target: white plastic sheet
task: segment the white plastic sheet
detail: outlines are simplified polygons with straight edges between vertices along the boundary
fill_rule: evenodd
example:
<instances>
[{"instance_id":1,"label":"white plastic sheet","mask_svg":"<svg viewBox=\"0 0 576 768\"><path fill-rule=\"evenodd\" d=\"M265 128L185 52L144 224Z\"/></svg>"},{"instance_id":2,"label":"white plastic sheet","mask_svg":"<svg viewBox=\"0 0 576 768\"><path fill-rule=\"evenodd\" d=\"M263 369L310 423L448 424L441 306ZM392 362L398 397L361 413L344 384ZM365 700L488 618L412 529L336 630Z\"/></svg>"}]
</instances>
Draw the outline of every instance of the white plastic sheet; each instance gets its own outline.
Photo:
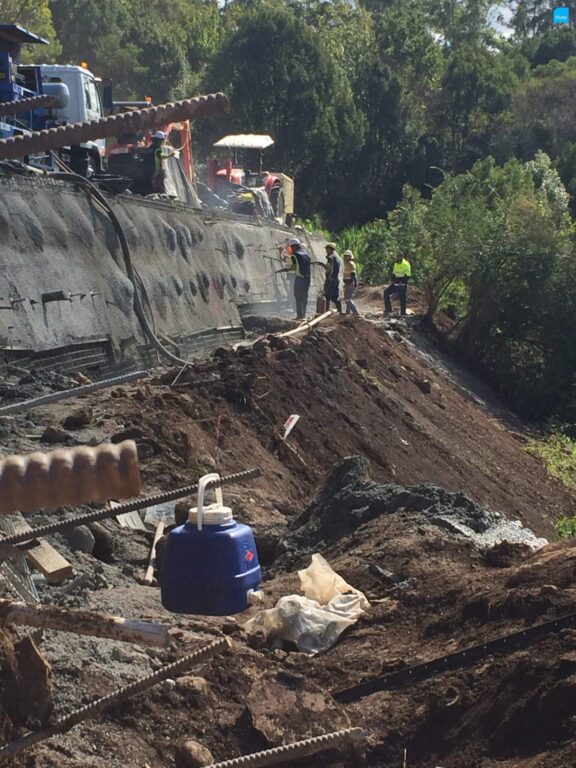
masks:
<instances>
[{"instance_id":1,"label":"white plastic sheet","mask_svg":"<svg viewBox=\"0 0 576 768\"><path fill-rule=\"evenodd\" d=\"M312 654L324 651L333 645L344 630L355 623L360 615L369 607L369 603L363 593L347 584L344 579L335 572L321 555L316 553L312 557L311 565L299 572L303 595L290 595L281 598L274 608L263 611L247 622L245 629L250 632L262 627L268 639L280 639L295 643L300 651Z\"/></svg>"}]
</instances>

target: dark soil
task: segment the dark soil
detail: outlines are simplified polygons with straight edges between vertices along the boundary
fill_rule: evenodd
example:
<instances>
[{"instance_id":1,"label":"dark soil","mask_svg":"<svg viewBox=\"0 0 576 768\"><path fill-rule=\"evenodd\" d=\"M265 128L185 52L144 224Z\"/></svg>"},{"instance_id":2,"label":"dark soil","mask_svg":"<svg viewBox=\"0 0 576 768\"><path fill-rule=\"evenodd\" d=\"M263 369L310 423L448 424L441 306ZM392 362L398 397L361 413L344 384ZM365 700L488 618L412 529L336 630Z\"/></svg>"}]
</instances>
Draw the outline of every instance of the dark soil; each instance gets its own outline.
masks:
<instances>
[{"instance_id":1,"label":"dark soil","mask_svg":"<svg viewBox=\"0 0 576 768\"><path fill-rule=\"evenodd\" d=\"M535 553L519 544L482 548L438 521L450 515L479 530L500 514L519 519L539 535L554 539L554 519L574 511L572 498L525 449L526 434L508 428L468 394L415 354L408 342L411 330L336 317L308 334L288 339L264 336L251 348L225 351L186 370L172 387L178 371L168 371L152 381L122 387L38 411L37 427L57 424L80 407L91 407L91 423L73 433L76 440L92 443L129 434L138 444L145 490L164 489L191 482L207 471L227 473L259 465L263 478L224 491L237 519L253 524L265 573L265 607L298 590L297 568L308 563L310 554L318 550L349 583L365 592L372 606L326 654L311 658L288 647L270 648L262 637L245 635L241 626L256 609L238 617L221 619L171 615L161 608L158 589L137 584L146 566L146 545L153 535L120 530L113 521L102 525L99 557L69 550L63 537L51 540L72 561L79 576L70 585L41 587L43 601L162 621L170 625L176 646L168 651L143 650L124 645L47 634L42 648L53 667L55 713L62 714L224 633L233 641L231 650L170 683L161 685L30 751L17 763L28 768L66 767L173 766L177 746L190 738L202 743L218 761L350 725L364 727L367 741L361 752L334 752L290 765L340 768L401 766L405 749L410 768L572 768L576 763L576 630L565 630L529 648L342 706L331 695L370 677L449 653L572 612L576 595L576 544L556 542ZM282 425L291 413L301 417L287 441L282 441ZM17 448L22 421L10 426L8 447ZM33 516L36 523L62 513Z\"/></svg>"}]
</instances>

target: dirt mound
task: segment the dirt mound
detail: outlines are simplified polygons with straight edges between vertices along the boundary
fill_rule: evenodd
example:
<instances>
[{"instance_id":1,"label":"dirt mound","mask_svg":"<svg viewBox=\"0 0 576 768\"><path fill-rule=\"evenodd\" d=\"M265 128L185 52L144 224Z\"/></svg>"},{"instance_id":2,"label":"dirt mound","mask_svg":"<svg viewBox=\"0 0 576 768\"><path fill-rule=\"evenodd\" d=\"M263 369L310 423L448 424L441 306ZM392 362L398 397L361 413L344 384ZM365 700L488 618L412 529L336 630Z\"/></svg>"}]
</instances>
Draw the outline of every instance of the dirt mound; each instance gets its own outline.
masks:
<instances>
[{"instance_id":1,"label":"dirt mound","mask_svg":"<svg viewBox=\"0 0 576 768\"><path fill-rule=\"evenodd\" d=\"M370 459L374 480L403 486L430 483L456 493L463 491L474 501L521 520L541 535L553 536L553 519L569 511L573 502L561 486L550 479L539 461L524 450L524 436L505 430L471 398L459 393L424 360L417 359L400 334L358 319L333 319L329 324L293 340L270 337L236 353L222 349L214 359L188 368L171 388L178 371L169 372L153 387L144 385L119 389L101 397L101 418L135 429L145 473L155 484L179 481L197 472L217 468L226 472L259 464L266 477L257 487L279 503L274 508L292 514L301 512L320 478L337 462L354 453ZM282 426L289 414L300 414L299 422L286 442L281 440ZM269 514L257 501L249 519Z\"/></svg>"},{"instance_id":2,"label":"dirt mound","mask_svg":"<svg viewBox=\"0 0 576 768\"><path fill-rule=\"evenodd\" d=\"M477 504L461 493L453 493L432 485L402 486L375 483L369 479L369 463L364 457L354 456L346 459L334 469L318 497L308 509L293 522L294 532L283 539L281 546L287 551L275 565L291 565L313 552L324 548L355 531L359 526L379 516L400 513L411 517L413 522L431 522L445 526L452 518L455 524L476 533L483 533L502 519L501 515Z\"/></svg>"},{"instance_id":3,"label":"dirt mound","mask_svg":"<svg viewBox=\"0 0 576 768\"><path fill-rule=\"evenodd\" d=\"M520 651L498 656L391 691L384 690L343 707L333 695L367 679L451 653L571 613L576 595L576 546L556 543L534 553L522 543L481 543L466 531L481 535L504 514L521 520L539 535L552 536L555 516L571 511L572 499L524 449L524 435L507 430L463 388L458 390L428 361L415 355L402 328L334 317L328 324L300 337L263 336L253 347L219 351L212 359L162 374L152 381L124 386L90 396L91 421L73 433L77 441L93 444L130 435L138 443L144 486L149 490L172 488L215 469L224 473L260 465L264 476L258 481L224 490L237 518L254 525L265 570L265 607L299 589L295 568L317 549L349 583L365 592L372 605L329 651L313 659L289 646L269 647L262 637L247 637L241 626L256 608L234 619L171 615L162 609L157 589L138 585L152 534L121 532L112 521L95 530L101 539L97 552L73 551L65 536L50 539L75 564L77 579L60 587L45 585L39 590L44 601L161 621L171 626L177 648L144 650L102 641L47 633L42 647L53 666L58 714L69 711L217 636L229 636L233 650L177 679L157 687L21 757L19 764L31 767L171 766L179 743L197 740L221 760L349 724L364 727L368 742L360 755L332 753L303 762L319 768L401 765L405 748L411 768L474 768L573 768L576 762L573 740L576 630L569 628ZM10 449L47 424L58 424L79 405L70 401L35 412L34 422L20 415L10 424ZM291 413L301 417L286 441L281 427ZM58 510L33 517L37 524L64 514Z\"/></svg>"}]
</instances>

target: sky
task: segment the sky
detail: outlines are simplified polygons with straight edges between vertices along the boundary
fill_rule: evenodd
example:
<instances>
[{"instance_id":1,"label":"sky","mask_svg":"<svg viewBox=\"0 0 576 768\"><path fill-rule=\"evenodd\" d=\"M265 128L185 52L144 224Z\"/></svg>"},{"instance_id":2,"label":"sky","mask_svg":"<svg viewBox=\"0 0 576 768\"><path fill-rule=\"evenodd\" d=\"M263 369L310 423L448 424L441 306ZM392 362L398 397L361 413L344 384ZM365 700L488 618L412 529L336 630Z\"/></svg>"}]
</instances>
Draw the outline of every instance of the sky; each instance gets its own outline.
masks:
<instances>
[{"instance_id":1,"label":"sky","mask_svg":"<svg viewBox=\"0 0 576 768\"><path fill-rule=\"evenodd\" d=\"M489 15L489 21L492 27L498 31L501 34L505 36L510 36L512 33L510 29L506 26L506 22L509 21L512 15L512 11L509 7L505 7L496 5L491 8ZM504 23L499 22L499 17L503 18Z\"/></svg>"}]
</instances>

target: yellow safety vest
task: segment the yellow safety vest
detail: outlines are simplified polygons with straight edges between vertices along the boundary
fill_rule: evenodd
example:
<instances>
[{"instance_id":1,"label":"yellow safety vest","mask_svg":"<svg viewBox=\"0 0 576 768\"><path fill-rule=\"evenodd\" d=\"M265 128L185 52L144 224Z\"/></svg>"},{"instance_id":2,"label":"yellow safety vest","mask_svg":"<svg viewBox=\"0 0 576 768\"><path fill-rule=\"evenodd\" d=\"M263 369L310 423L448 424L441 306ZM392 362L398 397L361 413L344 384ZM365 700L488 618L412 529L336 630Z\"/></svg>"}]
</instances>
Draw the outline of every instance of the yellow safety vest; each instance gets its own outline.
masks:
<instances>
[{"instance_id":1,"label":"yellow safety vest","mask_svg":"<svg viewBox=\"0 0 576 768\"><path fill-rule=\"evenodd\" d=\"M356 268L354 260L346 261L345 259L344 264L343 280L352 280L352 272L356 272Z\"/></svg>"},{"instance_id":2,"label":"yellow safety vest","mask_svg":"<svg viewBox=\"0 0 576 768\"><path fill-rule=\"evenodd\" d=\"M393 267L393 273L394 277L411 277L411 265L405 258L400 262L394 262Z\"/></svg>"}]
</instances>

